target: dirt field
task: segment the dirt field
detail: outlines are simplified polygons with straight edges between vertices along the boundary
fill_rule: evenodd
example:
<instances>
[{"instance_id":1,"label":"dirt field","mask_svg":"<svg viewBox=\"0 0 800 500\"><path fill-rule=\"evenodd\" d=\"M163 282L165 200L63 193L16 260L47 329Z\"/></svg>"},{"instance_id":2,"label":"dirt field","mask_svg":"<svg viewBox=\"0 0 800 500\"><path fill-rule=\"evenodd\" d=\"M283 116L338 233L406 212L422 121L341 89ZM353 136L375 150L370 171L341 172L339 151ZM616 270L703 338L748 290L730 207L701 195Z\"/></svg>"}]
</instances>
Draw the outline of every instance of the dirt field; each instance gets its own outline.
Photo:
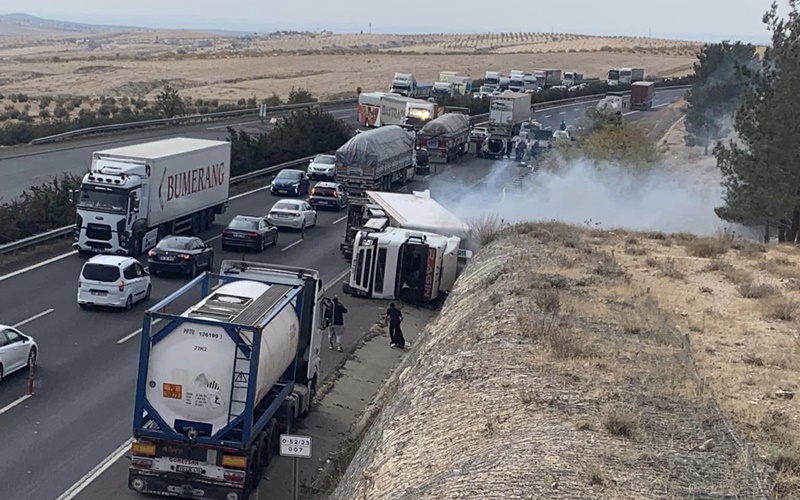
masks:
<instances>
[{"instance_id":1,"label":"dirt field","mask_svg":"<svg viewBox=\"0 0 800 500\"><path fill-rule=\"evenodd\" d=\"M322 99L354 96L357 88L373 91L387 89L395 72L411 72L422 82L432 82L439 71L450 70L480 79L486 71L552 67L582 72L586 77L604 77L610 68L621 66L644 67L648 75L679 76L689 73L700 45L689 42L640 38L545 34L493 35L313 35L234 39L191 33L155 32L44 38L0 37L0 92L5 98L0 101L3 111L24 110L24 104L10 102L9 95L22 93L30 97L78 95L96 99L100 96L151 98L168 83L182 90L184 96L230 102L252 97L286 96L293 87L304 87ZM31 116L37 116L39 105L31 105L27 111ZM97 109L98 102L83 106Z\"/></svg>"}]
</instances>

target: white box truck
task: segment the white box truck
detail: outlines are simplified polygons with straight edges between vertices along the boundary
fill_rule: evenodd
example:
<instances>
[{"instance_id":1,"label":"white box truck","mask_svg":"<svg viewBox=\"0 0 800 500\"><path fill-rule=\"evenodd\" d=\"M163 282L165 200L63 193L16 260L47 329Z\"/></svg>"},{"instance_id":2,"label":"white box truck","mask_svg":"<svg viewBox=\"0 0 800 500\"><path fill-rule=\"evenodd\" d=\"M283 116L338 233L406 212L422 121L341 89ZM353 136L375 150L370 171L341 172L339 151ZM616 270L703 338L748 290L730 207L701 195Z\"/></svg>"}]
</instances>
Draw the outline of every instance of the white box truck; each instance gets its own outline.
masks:
<instances>
[{"instance_id":1,"label":"white box truck","mask_svg":"<svg viewBox=\"0 0 800 500\"><path fill-rule=\"evenodd\" d=\"M530 117L531 105L531 94L510 91L506 91L500 94L492 96L490 103L489 130L491 136L506 137L510 138L518 133L520 125Z\"/></svg>"},{"instance_id":2,"label":"white box truck","mask_svg":"<svg viewBox=\"0 0 800 500\"><path fill-rule=\"evenodd\" d=\"M195 234L211 228L215 216L226 211L229 195L231 143L227 142L189 138L172 138L112 149L94 152L89 173L83 177L78 197L74 248L83 254L96 253L137 256L155 246L159 239L170 234L187 233Z\"/></svg>"}]
</instances>

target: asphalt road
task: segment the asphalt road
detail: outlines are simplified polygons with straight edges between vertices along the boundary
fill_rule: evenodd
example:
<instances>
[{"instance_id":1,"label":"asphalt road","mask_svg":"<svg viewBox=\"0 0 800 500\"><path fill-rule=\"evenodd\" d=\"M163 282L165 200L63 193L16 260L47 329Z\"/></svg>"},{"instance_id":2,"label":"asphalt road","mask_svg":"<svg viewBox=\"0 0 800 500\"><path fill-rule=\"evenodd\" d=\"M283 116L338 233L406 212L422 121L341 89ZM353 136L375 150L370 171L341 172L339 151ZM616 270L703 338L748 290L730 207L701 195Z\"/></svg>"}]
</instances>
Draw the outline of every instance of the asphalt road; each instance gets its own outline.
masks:
<instances>
[{"instance_id":1,"label":"asphalt road","mask_svg":"<svg viewBox=\"0 0 800 500\"><path fill-rule=\"evenodd\" d=\"M0 276L0 322L13 325L26 322L20 329L36 338L41 350L34 396L8 408L26 394L26 373L11 374L0 386L0 442L8 460L0 461L0 497L18 500L55 499L103 460L130 437L139 336L134 334L141 326L142 312L148 304L139 304L130 312L78 309L75 298L77 279L83 260L74 254L60 260L7 278ZM297 233L282 233L277 247L270 247L262 254L249 254L248 259L319 269L325 282L330 282L349 267L337 249L344 233L344 213L320 212L318 227L308 229L305 241ZM264 214L276 200L265 189L232 199L229 212L218 220L214 228L201 236L214 244L217 264L226 258L239 258L241 254L223 253L219 247L219 234L226 223L236 214ZM498 163L466 157L458 163L440 169L437 177L464 185L477 185L496 168ZM592 103L566 106L536 113L544 126L557 127L560 121L575 122ZM180 287L186 280L153 278L151 305ZM174 307L180 311L199 299L199 295L188 297ZM671 96L661 94L657 106L682 95L673 91ZM426 179L420 179L406 189L426 188ZM454 200L439 199L445 206Z\"/></svg>"},{"instance_id":2,"label":"asphalt road","mask_svg":"<svg viewBox=\"0 0 800 500\"><path fill-rule=\"evenodd\" d=\"M31 186L46 183L55 176L65 172L81 175L88 171L91 161L91 156L94 151L113 148L137 143L173 137L190 137L214 140L224 140L228 137L227 126L253 133L268 131L272 127L268 122L263 126L258 118L251 117L237 122L213 123L176 129L164 128L134 132L123 136L111 135L83 140L37 146L25 146L21 149L11 148L0 149L0 202L17 199L23 190ZM331 111L332 115L342 120L357 124L357 111L354 107L349 109L340 109Z\"/></svg>"},{"instance_id":3,"label":"asphalt road","mask_svg":"<svg viewBox=\"0 0 800 500\"><path fill-rule=\"evenodd\" d=\"M47 182L55 176L66 171L80 176L88 170L92 152L99 149L107 149L156 139L180 136L224 140L227 136L226 128L230 126L255 133L268 130L270 126L261 124L255 117L236 122L199 125L174 129L161 129L133 132L124 136L112 135L56 144L0 149L0 202L17 199L24 189L30 186ZM533 116L557 129L561 119L573 122L581 116L595 102L587 102L577 104L565 105L538 112ZM658 90L655 100L656 106L673 102L684 95L685 90ZM333 115L342 120L356 124L356 108L332 110ZM634 112L632 119L640 112Z\"/></svg>"}]
</instances>

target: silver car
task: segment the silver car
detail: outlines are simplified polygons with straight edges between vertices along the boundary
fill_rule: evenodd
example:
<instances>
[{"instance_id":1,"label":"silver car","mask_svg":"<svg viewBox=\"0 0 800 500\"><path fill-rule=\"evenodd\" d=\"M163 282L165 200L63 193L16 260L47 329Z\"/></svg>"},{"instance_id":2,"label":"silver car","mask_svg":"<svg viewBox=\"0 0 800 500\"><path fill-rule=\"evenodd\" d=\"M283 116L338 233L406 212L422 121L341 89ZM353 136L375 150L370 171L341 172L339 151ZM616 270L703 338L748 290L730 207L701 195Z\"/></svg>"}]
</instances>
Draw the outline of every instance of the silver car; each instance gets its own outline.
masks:
<instances>
[{"instance_id":1,"label":"silver car","mask_svg":"<svg viewBox=\"0 0 800 500\"><path fill-rule=\"evenodd\" d=\"M324 154L319 154L310 162L307 171L309 178L313 180L321 179L334 180L334 171L336 158L334 155Z\"/></svg>"},{"instance_id":2,"label":"silver car","mask_svg":"<svg viewBox=\"0 0 800 500\"><path fill-rule=\"evenodd\" d=\"M32 337L23 334L18 330L10 326L0 324L0 382L6 376L18 370L31 367L35 364L38 354L38 345Z\"/></svg>"}]
</instances>

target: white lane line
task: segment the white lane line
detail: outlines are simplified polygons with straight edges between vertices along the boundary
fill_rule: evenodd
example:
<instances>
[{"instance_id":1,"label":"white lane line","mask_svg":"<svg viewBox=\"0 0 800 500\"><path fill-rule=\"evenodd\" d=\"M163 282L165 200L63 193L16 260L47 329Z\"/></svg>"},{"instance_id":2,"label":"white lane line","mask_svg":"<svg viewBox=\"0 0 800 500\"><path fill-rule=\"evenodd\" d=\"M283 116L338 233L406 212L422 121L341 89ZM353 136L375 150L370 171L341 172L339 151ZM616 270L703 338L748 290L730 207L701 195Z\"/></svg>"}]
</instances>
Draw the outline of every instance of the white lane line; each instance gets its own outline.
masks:
<instances>
[{"instance_id":1,"label":"white lane line","mask_svg":"<svg viewBox=\"0 0 800 500\"><path fill-rule=\"evenodd\" d=\"M33 395L30 395L26 394L15 401L0 409L0 415L1 415L10 410L21 403L30 398Z\"/></svg>"},{"instance_id":2,"label":"white lane line","mask_svg":"<svg viewBox=\"0 0 800 500\"><path fill-rule=\"evenodd\" d=\"M15 328L18 328L33 321L53 312L55 310L51 308L31 317L24 320L12 326Z\"/></svg>"},{"instance_id":3,"label":"white lane line","mask_svg":"<svg viewBox=\"0 0 800 500\"><path fill-rule=\"evenodd\" d=\"M545 115L544 118L550 118L553 116L551 115Z\"/></svg>"},{"instance_id":4,"label":"white lane line","mask_svg":"<svg viewBox=\"0 0 800 500\"><path fill-rule=\"evenodd\" d=\"M323 292L326 292L336 284L342 280L345 276L349 274L350 270L351 269L346 269L336 277L329 283L328 284L323 286Z\"/></svg>"},{"instance_id":5,"label":"white lane line","mask_svg":"<svg viewBox=\"0 0 800 500\"><path fill-rule=\"evenodd\" d=\"M334 221L333 224L336 224L343 221L347 219L347 216L344 216Z\"/></svg>"},{"instance_id":6,"label":"white lane line","mask_svg":"<svg viewBox=\"0 0 800 500\"><path fill-rule=\"evenodd\" d=\"M299 244L305 240L302 239L300 239L292 243L281 249L282 252L287 250Z\"/></svg>"},{"instance_id":7,"label":"white lane line","mask_svg":"<svg viewBox=\"0 0 800 500\"><path fill-rule=\"evenodd\" d=\"M77 251L73 251L66 253L41 262L27 267L2 276L0 276L0 282L22 274L31 271L49 264L77 254Z\"/></svg>"},{"instance_id":8,"label":"white lane line","mask_svg":"<svg viewBox=\"0 0 800 500\"><path fill-rule=\"evenodd\" d=\"M142 328L140 328L128 335L117 341L118 344L122 344L131 339L135 337L142 332ZM161 321L163 321L159 318L153 321L151 325L155 325Z\"/></svg>"},{"instance_id":9,"label":"white lane line","mask_svg":"<svg viewBox=\"0 0 800 500\"><path fill-rule=\"evenodd\" d=\"M622 116L628 116L632 114L633 114L641 112L637 110L635 111L630 111L622 114Z\"/></svg>"},{"instance_id":10,"label":"white lane line","mask_svg":"<svg viewBox=\"0 0 800 500\"><path fill-rule=\"evenodd\" d=\"M56 500L72 500L82 492L85 488L106 471L109 467L123 456L129 450L134 438L130 438L73 485Z\"/></svg>"},{"instance_id":11,"label":"white lane line","mask_svg":"<svg viewBox=\"0 0 800 500\"><path fill-rule=\"evenodd\" d=\"M671 104L672 103L666 102L668 103L657 104L659 105L654 105L653 108L657 108Z\"/></svg>"},{"instance_id":12,"label":"white lane line","mask_svg":"<svg viewBox=\"0 0 800 500\"><path fill-rule=\"evenodd\" d=\"M563 115L567 113L563 111L558 113L559 115Z\"/></svg>"},{"instance_id":13,"label":"white lane line","mask_svg":"<svg viewBox=\"0 0 800 500\"><path fill-rule=\"evenodd\" d=\"M205 243L209 243L221 238L222 234L215 236L206 240L204 240Z\"/></svg>"}]
</instances>

